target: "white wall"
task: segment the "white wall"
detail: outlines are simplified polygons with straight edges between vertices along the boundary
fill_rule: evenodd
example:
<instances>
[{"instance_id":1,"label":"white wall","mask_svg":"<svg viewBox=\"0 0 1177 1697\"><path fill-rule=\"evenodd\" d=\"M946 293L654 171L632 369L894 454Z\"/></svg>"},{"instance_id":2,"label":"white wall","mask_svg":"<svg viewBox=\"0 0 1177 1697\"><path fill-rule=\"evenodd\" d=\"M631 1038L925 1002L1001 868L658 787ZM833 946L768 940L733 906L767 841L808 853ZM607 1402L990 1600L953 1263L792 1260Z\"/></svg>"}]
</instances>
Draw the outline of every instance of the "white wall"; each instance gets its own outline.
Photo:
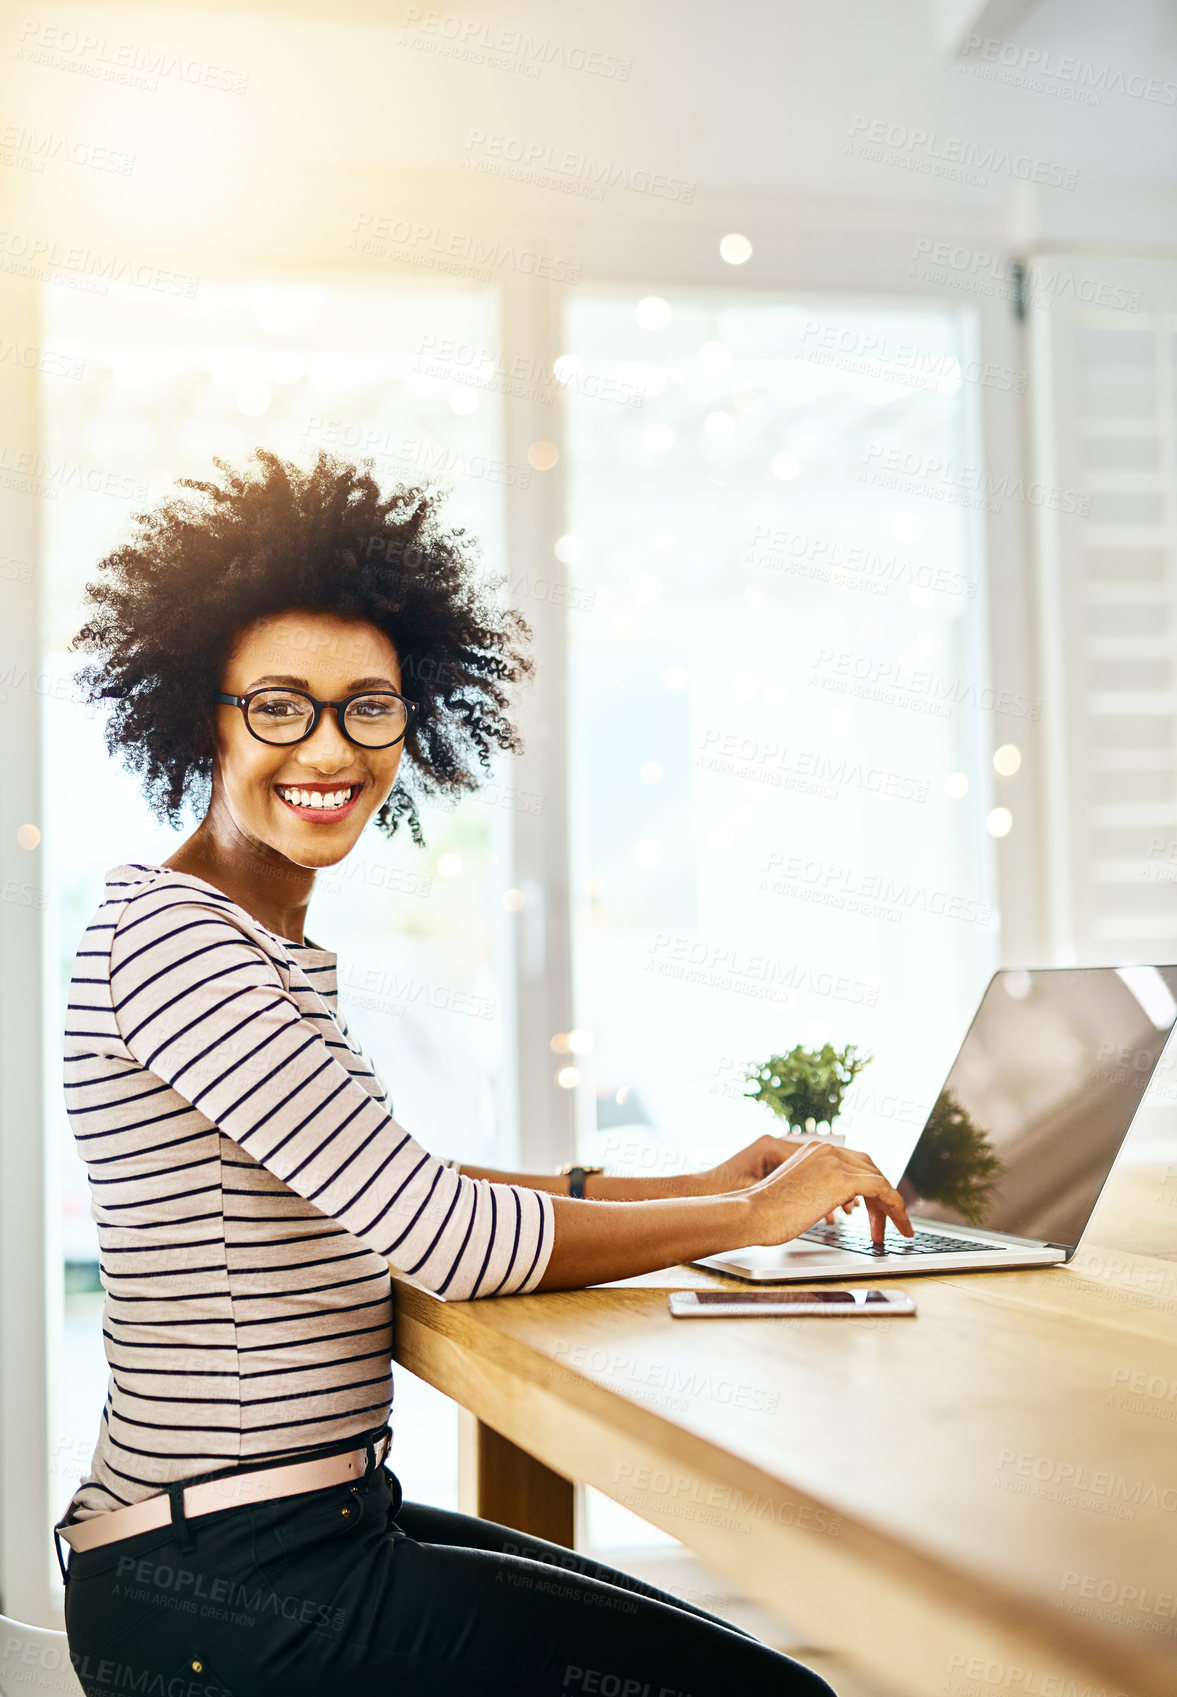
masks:
<instances>
[{"instance_id":1,"label":"white wall","mask_svg":"<svg viewBox=\"0 0 1177 1697\"><path fill-rule=\"evenodd\" d=\"M453 0L454 11L362 0L329 7L271 2L244 8L95 5L4 7L3 34L23 56L0 58L6 122L124 149L137 157L129 178L48 163L43 175L7 170L0 191L11 213L44 214L109 243L133 239L151 248L191 242L208 254L252 248L282 227L329 248L344 234L325 184L342 168L362 187L457 203L470 212L493 202L559 223L653 222L673 227L684 206L618 189L599 202L463 171L472 130L507 137L562 157L567 149L696 184L696 204L760 203L766 222L786 199L811 203L845 224L875 227L897 206L933 225L968 219L974 229L1008 227L1019 197L1010 170L992 170L984 187L855 155L866 123L930 132L936 142L898 152L925 158L951 140L982 150L995 146L1075 174L1078 186L1044 193L1044 217L1074 221L1088 199L1111 187L1163 189L1176 177L1177 20L1165 0L1046 0L1028 7L1001 52L1077 62L1039 90L1007 81L1019 68L949 55L938 44L935 0L771 0L716 7L705 0L503 5ZM180 56L196 81L165 74L156 93L102 78L156 62L160 53ZM506 67L527 62L524 35L556 55L535 78L485 62L499 39ZM86 72L33 62L31 54L57 52L72 29L101 42L71 56ZM628 70L626 80L561 64L591 51ZM1116 91L1121 77L1169 84L1156 100ZM242 94L199 85L203 65L223 69ZM1067 97L1093 80L1098 105ZM454 44L483 62L447 56Z\"/></svg>"}]
</instances>

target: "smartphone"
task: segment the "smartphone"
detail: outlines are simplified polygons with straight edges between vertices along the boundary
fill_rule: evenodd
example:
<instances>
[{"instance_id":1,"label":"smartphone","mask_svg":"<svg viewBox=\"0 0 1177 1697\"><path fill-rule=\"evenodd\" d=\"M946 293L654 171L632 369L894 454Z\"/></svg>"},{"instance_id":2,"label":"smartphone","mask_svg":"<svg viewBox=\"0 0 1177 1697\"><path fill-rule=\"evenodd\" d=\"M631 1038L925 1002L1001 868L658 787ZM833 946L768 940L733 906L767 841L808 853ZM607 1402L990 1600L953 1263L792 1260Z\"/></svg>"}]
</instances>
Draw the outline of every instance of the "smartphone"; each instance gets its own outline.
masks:
<instances>
[{"instance_id":1,"label":"smartphone","mask_svg":"<svg viewBox=\"0 0 1177 1697\"><path fill-rule=\"evenodd\" d=\"M674 1291L668 1296L671 1316L682 1318L695 1317L793 1316L842 1317L913 1315L917 1312L915 1302L907 1293L868 1289L777 1289L770 1290L730 1291L703 1290Z\"/></svg>"}]
</instances>

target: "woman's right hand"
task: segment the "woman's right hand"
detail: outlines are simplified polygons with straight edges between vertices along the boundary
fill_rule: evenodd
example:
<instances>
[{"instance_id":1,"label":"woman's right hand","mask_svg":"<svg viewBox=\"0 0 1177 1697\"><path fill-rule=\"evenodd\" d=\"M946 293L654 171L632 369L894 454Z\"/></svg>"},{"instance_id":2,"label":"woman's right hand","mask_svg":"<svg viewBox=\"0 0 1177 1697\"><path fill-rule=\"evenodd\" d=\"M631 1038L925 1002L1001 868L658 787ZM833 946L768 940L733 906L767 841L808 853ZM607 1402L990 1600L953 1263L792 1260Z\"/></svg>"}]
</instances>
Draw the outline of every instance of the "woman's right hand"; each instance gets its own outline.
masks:
<instances>
[{"instance_id":1,"label":"woman's right hand","mask_svg":"<svg viewBox=\"0 0 1177 1697\"><path fill-rule=\"evenodd\" d=\"M860 1195L864 1199L870 1217L872 1241L881 1245L889 1217L904 1237L915 1235L902 1197L865 1153L816 1141L803 1148L764 1179L744 1192L750 1204L756 1244L777 1245L796 1237Z\"/></svg>"},{"instance_id":2,"label":"woman's right hand","mask_svg":"<svg viewBox=\"0 0 1177 1697\"><path fill-rule=\"evenodd\" d=\"M676 1266L729 1250L754 1245L778 1245L798 1236L841 1206L863 1196L871 1219L872 1237L880 1243L889 1217L904 1236L914 1235L902 1197L865 1154L815 1140L756 1183L724 1194L590 1203L557 1195L550 1198L556 1232L547 1267L533 1288L538 1291L576 1289Z\"/></svg>"}]
</instances>

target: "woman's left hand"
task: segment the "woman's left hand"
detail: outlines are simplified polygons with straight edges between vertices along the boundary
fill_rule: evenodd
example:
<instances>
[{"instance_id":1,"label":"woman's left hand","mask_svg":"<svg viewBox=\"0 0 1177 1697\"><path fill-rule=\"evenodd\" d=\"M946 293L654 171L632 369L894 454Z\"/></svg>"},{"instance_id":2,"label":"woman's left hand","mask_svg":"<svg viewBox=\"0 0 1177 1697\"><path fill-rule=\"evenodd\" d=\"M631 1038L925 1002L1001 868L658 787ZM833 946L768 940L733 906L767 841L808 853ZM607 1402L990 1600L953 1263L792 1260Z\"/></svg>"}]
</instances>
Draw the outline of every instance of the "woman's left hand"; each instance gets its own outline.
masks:
<instances>
[{"instance_id":1,"label":"woman's left hand","mask_svg":"<svg viewBox=\"0 0 1177 1697\"><path fill-rule=\"evenodd\" d=\"M686 1183L694 1195L721 1194L746 1188L761 1181L801 1149L817 1140L810 1136L776 1136L765 1134L726 1161L704 1172L687 1176ZM843 1206L843 1212L848 1214L858 1205L856 1198ZM836 1214L832 1213L825 1218L830 1225L836 1222Z\"/></svg>"}]
</instances>

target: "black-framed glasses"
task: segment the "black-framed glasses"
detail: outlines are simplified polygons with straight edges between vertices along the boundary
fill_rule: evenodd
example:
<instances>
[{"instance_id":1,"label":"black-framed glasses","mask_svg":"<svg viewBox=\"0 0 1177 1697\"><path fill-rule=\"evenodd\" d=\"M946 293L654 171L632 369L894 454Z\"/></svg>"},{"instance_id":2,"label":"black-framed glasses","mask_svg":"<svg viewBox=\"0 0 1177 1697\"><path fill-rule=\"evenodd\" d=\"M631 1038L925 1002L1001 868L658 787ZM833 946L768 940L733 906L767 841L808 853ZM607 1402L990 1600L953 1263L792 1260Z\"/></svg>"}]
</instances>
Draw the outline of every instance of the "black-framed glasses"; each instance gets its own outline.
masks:
<instances>
[{"instance_id":1,"label":"black-framed glasses","mask_svg":"<svg viewBox=\"0 0 1177 1697\"><path fill-rule=\"evenodd\" d=\"M303 741L315 731L324 709L333 708L344 736L358 746L373 748L390 747L401 740L412 722L417 704L393 691L363 691L337 701L320 700L300 689L289 687L267 687L239 695L216 692L215 702L240 707L248 731L257 739L269 744L287 745Z\"/></svg>"}]
</instances>

